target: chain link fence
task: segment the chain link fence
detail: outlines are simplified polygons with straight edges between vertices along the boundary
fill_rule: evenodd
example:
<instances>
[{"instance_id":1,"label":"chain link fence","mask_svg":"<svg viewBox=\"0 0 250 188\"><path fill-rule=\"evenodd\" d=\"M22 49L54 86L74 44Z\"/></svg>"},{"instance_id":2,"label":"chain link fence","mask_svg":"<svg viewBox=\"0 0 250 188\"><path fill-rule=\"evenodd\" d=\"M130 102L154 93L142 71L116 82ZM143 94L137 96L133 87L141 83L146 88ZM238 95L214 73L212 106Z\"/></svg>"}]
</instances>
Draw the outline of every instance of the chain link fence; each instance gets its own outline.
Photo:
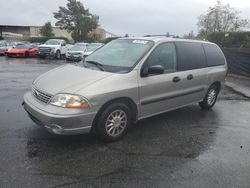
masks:
<instances>
[{"instance_id":1,"label":"chain link fence","mask_svg":"<svg viewBox=\"0 0 250 188\"><path fill-rule=\"evenodd\" d=\"M235 51L227 49L223 49L224 54L227 60L229 71L229 73L237 74L240 75L250 77L250 49L249 52L245 52Z\"/></svg>"}]
</instances>

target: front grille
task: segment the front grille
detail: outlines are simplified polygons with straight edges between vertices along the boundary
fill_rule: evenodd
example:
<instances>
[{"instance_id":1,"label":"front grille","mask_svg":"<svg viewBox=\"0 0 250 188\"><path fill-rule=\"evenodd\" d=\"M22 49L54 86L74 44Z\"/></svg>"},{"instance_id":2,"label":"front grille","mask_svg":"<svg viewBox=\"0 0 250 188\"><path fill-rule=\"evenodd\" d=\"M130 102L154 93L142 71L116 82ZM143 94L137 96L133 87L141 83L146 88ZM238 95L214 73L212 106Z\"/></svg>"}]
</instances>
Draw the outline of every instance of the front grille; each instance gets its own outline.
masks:
<instances>
[{"instance_id":1,"label":"front grille","mask_svg":"<svg viewBox=\"0 0 250 188\"><path fill-rule=\"evenodd\" d=\"M49 55L51 52L51 48L49 47L39 47L39 53L42 54Z\"/></svg>"},{"instance_id":2,"label":"front grille","mask_svg":"<svg viewBox=\"0 0 250 188\"><path fill-rule=\"evenodd\" d=\"M83 54L76 52L71 52L70 55L79 55L79 56Z\"/></svg>"},{"instance_id":3,"label":"front grille","mask_svg":"<svg viewBox=\"0 0 250 188\"><path fill-rule=\"evenodd\" d=\"M52 97L52 95L50 95L41 91L34 87L32 88L32 92L36 99L37 99L42 102L47 103L49 102Z\"/></svg>"}]
</instances>

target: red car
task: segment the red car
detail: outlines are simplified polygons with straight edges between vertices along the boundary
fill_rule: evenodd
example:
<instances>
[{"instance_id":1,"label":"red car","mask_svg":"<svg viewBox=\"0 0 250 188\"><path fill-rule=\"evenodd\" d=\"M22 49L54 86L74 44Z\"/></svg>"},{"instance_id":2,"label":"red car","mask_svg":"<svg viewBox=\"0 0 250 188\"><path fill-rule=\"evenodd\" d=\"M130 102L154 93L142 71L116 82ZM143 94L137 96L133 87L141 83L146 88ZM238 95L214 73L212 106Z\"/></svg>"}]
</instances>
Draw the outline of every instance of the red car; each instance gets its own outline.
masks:
<instances>
[{"instance_id":1,"label":"red car","mask_svg":"<svg viewBox=\"0 0 250 188\"><path fill-rule=\"evenodd\" d=\"M16 47L8 49L5 53L8 57L34 57L38 56L39 52L38 54L38 49L33 46L32 44L26 43L24 44L17 44Z\"/></svg>"}]
</instances>

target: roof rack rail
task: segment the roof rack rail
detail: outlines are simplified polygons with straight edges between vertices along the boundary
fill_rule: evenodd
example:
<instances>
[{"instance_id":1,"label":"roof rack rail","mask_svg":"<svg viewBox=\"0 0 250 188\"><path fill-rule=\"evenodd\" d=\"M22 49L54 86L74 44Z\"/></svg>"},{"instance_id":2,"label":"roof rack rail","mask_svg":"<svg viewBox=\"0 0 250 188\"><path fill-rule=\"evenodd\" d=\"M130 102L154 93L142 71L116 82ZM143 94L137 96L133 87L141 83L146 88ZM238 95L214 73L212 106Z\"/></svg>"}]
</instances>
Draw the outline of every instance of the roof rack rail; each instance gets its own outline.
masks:
<instances>
[{"instance_id":1,"label":"roof rack rail","mask_svg":"<svg viewBox=\"0 0 250 188\"><path fill-rule=\"evenodd\" d=\"M142 37L155 37L159 36L164 37L175 37L175 35L166 34L164 35L145 35Z\"/></svg>"}]
</instances>

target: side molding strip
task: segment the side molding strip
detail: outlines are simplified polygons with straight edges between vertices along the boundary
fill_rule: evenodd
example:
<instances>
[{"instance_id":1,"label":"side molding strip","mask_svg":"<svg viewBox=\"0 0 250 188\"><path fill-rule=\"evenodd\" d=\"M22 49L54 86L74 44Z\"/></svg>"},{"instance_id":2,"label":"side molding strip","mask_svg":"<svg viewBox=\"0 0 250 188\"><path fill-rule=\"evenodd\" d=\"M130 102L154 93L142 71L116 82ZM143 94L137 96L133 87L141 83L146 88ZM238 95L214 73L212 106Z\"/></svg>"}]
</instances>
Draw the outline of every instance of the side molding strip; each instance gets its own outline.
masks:
<instances>
[{"instance_id":1,"label":"side molding strip","mask_svg":"<svg viewBox=\"0 0 250 188\"><path fill-rule=\"evenodd\" d=\"M168 96L165 96L157 98L152 99L148 99L141 101L141 105L145 105L153 103L162 101L172 99L174 98L183 96L188 95L199 92L204 91L204 88L200 88L198 89L197 89L190 91L177 94Z\"/></svg>"}]
</instances>

